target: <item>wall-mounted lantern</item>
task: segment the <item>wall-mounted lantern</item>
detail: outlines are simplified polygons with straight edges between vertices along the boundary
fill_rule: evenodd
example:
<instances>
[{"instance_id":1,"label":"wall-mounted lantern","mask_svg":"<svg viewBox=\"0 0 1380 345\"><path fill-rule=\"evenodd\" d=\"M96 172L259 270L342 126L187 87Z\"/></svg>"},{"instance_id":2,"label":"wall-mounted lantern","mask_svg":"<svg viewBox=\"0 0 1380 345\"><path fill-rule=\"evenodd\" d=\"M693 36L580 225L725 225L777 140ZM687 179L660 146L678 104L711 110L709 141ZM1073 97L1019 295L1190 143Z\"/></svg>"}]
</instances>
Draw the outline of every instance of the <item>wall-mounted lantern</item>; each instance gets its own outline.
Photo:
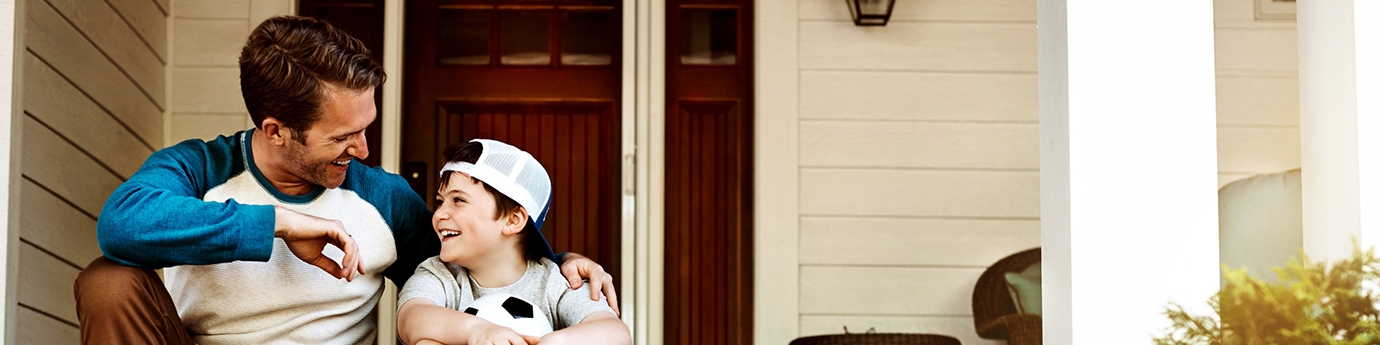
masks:
<instances>
[{"instance_id":1,"label":"wall-mounted lantern","mask_svg":"<svg viewBox=\"0 0 1380 345\"><path fill-rule=\"evenodd\" d=\"M854 22L858 26L885 26L891 16L895 0L845 0L848 6Z\"/></svg>"}]
</instances>

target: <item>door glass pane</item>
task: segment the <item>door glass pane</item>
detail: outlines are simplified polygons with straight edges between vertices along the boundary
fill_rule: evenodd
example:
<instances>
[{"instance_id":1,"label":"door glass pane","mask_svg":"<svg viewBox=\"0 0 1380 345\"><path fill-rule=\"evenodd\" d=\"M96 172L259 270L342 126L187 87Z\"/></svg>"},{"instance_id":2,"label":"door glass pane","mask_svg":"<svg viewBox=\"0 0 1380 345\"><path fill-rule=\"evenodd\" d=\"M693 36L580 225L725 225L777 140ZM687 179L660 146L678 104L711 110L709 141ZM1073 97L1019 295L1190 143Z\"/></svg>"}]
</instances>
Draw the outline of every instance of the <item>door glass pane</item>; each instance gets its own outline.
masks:
<instances>
[{"instance_id":1,"label":"door glass pane","mask_svg":"<svg viewBox=\"0 0 1380 345\"><path fill-rule=\"evenodd\" d=\"M440 64L449 65L486 65L490 63L489 43L490 37L490 10L441 9L438 14L439 32L437 46L437 54Z\"/></svg>"},{"instance_id":2,"label":"door glass pane","mask_svg":"<svg viewBox=\"0 0 1380 345\"><path fill-rule=\"evenodd\" d=\"M682 9L682 35L681 64L712 65L736 65L737 35L737 17L735 9Z\"/></svg>"},{"instance_id":3,"label":"door glass pane","mask_svg":"<svg viewBox=\"0 0 1380 345\"><path fill-rule=\"evenodd\" d=\"M549 24L551 17L551 10L506 10L500 11L501 61L503 65L546 65L551 63L550 36Z\"/></svg>"},{"instance_id":4,"label":"door glass pane","mask_svg":"<svg viewBox=\"0 0 1380 345\"><path fill-rule=\"evenodd\" d=\"M561 27L561 63L565 65L607 65L611 64L613 33L611 23L612 16L610 11L603 10L599 11L568 11L563 13Z\"/></svg>"}]
</instances>

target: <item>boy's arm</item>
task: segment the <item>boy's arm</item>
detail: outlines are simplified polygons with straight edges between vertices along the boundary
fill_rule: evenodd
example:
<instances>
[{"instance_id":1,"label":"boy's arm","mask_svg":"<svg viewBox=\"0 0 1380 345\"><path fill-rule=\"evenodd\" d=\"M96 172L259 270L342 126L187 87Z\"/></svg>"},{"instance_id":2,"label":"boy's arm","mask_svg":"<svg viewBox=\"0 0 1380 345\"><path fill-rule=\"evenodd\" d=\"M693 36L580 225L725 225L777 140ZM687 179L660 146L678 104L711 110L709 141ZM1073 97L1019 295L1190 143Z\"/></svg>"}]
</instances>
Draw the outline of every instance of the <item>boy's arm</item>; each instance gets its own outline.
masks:
<instances>
[{"instance_id":1,"label":"boy's arm","mask_svg":"<svg viewBox=\"0 0 1380 345\"><path fill-rule=\"evenodd\" d=\"M511 329L493 324L476 316L440 306L424 298L413 298L405 302L399 310L397 325L399 336L405 344L417 344L429 341L447 344L523 344L536 343L538 339L514 333Z\"/></svg>"},{"instance_id":2,"label":"boy's arm","mask_svg":"<svg viewBox=\"0 0 1380 345\"><path fill-rule=\"evenodd\" d=\"M600 311L592 313L576 324L549 334L540 339L540 345L585 344L601 344L632 345L630 332L626 325L612 313L607 311Z\"/></svg>"}]
</instances>

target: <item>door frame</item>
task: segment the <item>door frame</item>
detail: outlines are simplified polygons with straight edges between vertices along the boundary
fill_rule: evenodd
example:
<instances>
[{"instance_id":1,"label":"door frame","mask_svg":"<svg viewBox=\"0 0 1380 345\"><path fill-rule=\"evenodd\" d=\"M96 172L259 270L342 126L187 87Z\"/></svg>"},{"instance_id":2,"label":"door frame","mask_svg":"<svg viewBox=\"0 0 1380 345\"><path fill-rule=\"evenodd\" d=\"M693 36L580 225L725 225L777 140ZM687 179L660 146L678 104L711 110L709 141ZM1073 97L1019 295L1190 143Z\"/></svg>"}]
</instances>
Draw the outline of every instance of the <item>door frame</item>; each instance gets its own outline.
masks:
<instances>
[{"instance_id":1,"label":"door frame","mask_svg":"<svg viewBox=\"0 0 1380 345\"><path fill-rule=\"evenodd\" d=\"M636 344L651 344L661 336L661 318L662 244L659 237L663 230L660 212L649 212L662 207L661 177L664 169L660 164L664 143L650 135L664 130L664 125L651 123L660 120L660 111L664 106L664 37L664 23L651 18L664 18L664 6L652 0L622 0L621 97L618 111L621 118L621 171L623 183L621 197L621 251L623 276L618 290L624 321L632 331ZM383 87L381 158L381 167L392 173L401 173L402 122L401 124L405 22L405 0L385 0L383 68L391 74ZM379 310L380 320L392 320L395 316L396 287L389 284ZM395 329L390 325L380 325L380 339L395 338ZM638 36L639 31L652 34Z\"/></svg>"}]
</instances>

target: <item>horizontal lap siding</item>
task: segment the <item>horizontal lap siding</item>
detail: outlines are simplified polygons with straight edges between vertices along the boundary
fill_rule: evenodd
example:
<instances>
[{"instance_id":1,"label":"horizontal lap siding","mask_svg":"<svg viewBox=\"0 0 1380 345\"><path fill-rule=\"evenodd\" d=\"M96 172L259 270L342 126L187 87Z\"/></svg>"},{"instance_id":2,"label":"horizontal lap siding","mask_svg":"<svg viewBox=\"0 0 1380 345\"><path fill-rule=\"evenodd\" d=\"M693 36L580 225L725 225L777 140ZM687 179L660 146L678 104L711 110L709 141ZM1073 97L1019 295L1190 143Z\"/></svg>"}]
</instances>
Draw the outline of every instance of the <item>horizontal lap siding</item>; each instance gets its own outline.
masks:
<instances>
[{"instance_id":1,"label":"horizontal lap siding","mask_svg":"<svg viewBox=\"0 0 1380 345\"><path fill-rule=\"evenodd\" d=\"M974 334L970 307L972 289L983 269L1006 255L1039 245L1039 165L1035 1L991 0L961 1L953 0L898 3L891 23L882 28L854 27L844 6L832 1L812 0L801 3L800 44L800 313L801 335L867 331L936 333L955 336L967 344L997 344Z\"/></svg>"},{"instance_id":2,"label":"horizontal lap siding","mask_svg":"<svg viewBox=\"0 0 1380 345\"><path fill-rule=\"evenodd\" d=\"M174 36L172 41L174 57L171 78L171 107L169 144L189 139L209 140L221 135L229 135L253 126L242 97L239 81L238 56L251 31L260 21L275 15L290 14L293 9L292 0L176 0L174 4L176 17L172 20Z\"/></svg>"},{"instance_id":3,"label":"horizontal lap siding","mask_svg":"<svg viewBox=\"0 0 1380 345\"><path fill-rule=\"evenodd\" d=\"M1297 33L1294 20L1254 20L1254 0L1215 0L1218 134L1219 186L1254 175L1282 172L1300 167L1299 113L1297 64Z\"/></svg>"},{"instance_id":4,"label":"horizontal lap siding","mask_svg":"<svg viewBox=\"0 0 1380 345\"><path fill-rule=\"evenodd\" d=\"M25 41L26 49L22 64L23 109L22 182L20 188L19 306L17 339L24 344L77 343L78 333L72 283L82 267L101 254L96 242L95 224L106 198L117 186L134 173L154 150L164 145L164 111L167 107L167 1L139 0L80 1L76 0L26 0Z\"/></svg>"}]
</instances>

